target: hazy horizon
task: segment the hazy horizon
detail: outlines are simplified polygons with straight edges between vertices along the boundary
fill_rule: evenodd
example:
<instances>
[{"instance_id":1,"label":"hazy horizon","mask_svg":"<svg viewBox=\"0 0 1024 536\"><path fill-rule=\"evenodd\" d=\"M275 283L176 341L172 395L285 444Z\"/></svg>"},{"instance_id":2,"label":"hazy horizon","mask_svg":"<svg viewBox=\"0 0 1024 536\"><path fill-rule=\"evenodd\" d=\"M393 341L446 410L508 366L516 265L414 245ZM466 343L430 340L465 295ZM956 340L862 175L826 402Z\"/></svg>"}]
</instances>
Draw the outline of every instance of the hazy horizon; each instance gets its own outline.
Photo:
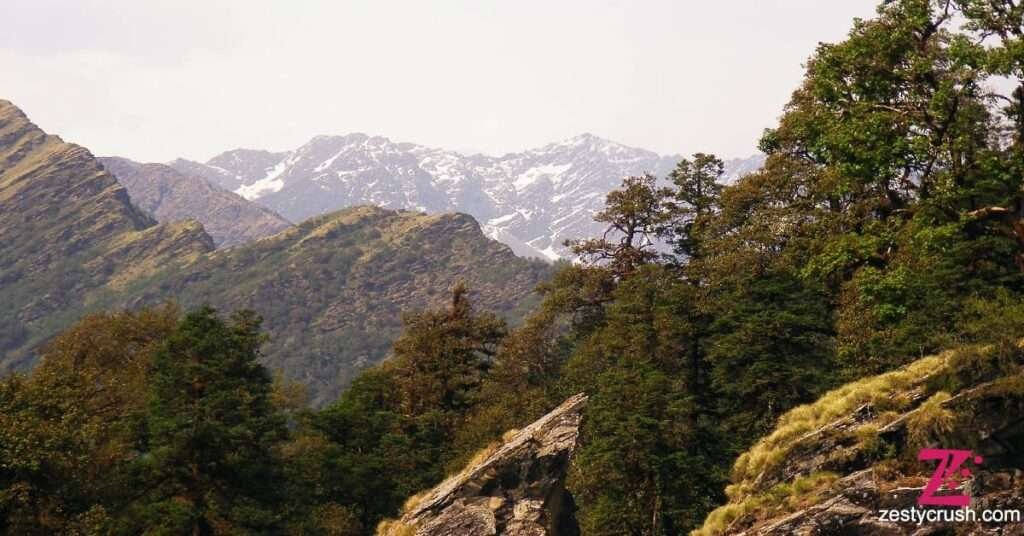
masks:
<instances>
[{"instance_id":1,"label":"hazy horizon","mask_svg":"<svg viewBox=\"0 0 1024 536\"><path fill-rule=\"evenodd\" d=\"M241 1L9 0L0 7L0 16L14 23L0 38L0 98L11 100L44 129L102 155L118 155L142 161L166 161L179 157L203 161L220 152L240 147L278 151L295 148L315 136L358 132L435 147L496 155L520 151L585 133L665 154L707 151L729 158L754 154L759 133L773 124L802 77L804 63L819 42L842 40L855 18L872 16L877 0L855 0L839 5L808 0L748 0L722 5L651 0L639 2L462 2L447 0L424 3L392 1L306 2Z\"/></svg>"}]
</instances>

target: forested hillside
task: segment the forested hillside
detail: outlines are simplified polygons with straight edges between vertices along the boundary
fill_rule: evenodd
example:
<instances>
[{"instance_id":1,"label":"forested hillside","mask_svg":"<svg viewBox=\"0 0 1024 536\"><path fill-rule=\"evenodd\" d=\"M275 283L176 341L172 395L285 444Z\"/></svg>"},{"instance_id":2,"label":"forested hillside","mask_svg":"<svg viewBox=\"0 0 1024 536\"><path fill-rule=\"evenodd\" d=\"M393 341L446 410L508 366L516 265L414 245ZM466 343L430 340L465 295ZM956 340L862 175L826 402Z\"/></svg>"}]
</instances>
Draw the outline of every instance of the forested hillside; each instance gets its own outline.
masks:
<instances>
[{"instance_id":1,"label":"forested hillside","mask_svg":"<svg viewBox=\"0 0 1024 536\"><path fill-rule=\"evenodd\" d=\"M469 216L458 214L427 215L368 207L358 207L305 221L277 235L240 247L217 251L184 266L173 266L139 277L130 289L108 291L96 300L118 305L154 304L170 298L189 308L208 303L224 310L252 309L261 315L272 338L263 346L265 364L303 382L310 389L313 404L321 405L332 401L360 370L382 361L399 333L403 312L445 303L449 289L461 281L469 285L480 305L507 319L519 320L537 300L532 290L551 271L545 263L517 258L508 248L483 236L477 223Z\"/></svg>"}]
</instances>

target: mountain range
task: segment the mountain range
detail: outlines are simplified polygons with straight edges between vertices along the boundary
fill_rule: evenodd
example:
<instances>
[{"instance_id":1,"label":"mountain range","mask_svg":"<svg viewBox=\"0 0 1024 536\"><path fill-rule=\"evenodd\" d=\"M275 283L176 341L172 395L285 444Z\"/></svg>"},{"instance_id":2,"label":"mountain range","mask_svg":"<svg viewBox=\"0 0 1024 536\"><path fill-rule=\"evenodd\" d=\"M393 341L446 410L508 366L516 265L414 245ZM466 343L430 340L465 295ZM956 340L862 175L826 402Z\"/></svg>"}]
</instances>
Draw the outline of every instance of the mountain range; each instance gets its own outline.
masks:
<instances>
[{"instance_id":1,"label":"mountain range","mask_svg":"<svg viewBox=\"0 0 1024 536\"><path fill-rule=\"evenodd\" d=\"M507 247L486 237L475 220L466 214L432 214L359 206L311 218L294 226L222 190L196 186L187 174L146 166L142 170L146 176L162 175L170 183L187 182L165 191L206 198L190 200L191 207L236 209L265 224L263 231L284 225L282 232L219 250L201 223L193 219L159 224L146 210L167 217L177 205L160 197L161 185L125 188L106 167L125 177L137 172L134 164L108 160L102 164L86 149L43 132L9 101L0 103L0 374L32 367L39 347L87 313L159 303L172 298L186 308L208 303L226 312L249 307L263 316L271 340L264 348L263 362L308 385L314 405L331 401L360 369L383 360L401 328L401 312L440 305L448 299L448 290L460 280L469 284L475 303L514 321L536 302L534 288L551 273L548 264L519 258ZM221 236L224 243L244 238L228 233ZM146 192L134 201L129 191Z\"/></svg>"},{"instance_id":2,"label":"mountain range","mask_svg":"<svg viewBox=\"0 0 1024 536\"><path fill-rule=\"evenodd\" d=\"M555 260L569 256L564 240L595 236L605 229L592 218L603 207L606 194L619 185L624 176L648 173L664 178L683 156L663 155L585 134L534 149L502 156L470 155L358 133L341 136L318 136L295 150L282 152L241 149L227 151L203 163L180 159L168 164L185 175L203 177L216 185L272 210L293 222L347 207L364 204L437 213L464 212L478 219L487 235L510 246L519 256ZM763 154L726 161L726 183L761 166Z\"/></svg>"}]
</instances>

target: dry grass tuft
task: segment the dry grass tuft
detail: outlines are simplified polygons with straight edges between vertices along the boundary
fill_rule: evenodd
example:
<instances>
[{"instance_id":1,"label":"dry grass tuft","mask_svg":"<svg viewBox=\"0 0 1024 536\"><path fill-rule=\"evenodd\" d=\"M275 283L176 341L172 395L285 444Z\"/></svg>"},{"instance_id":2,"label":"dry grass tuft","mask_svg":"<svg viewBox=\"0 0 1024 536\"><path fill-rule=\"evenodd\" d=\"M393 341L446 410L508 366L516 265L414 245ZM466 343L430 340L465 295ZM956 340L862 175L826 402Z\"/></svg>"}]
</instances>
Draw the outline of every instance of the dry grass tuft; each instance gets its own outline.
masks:
<instances>
[{"instance_id":1,"label":"dry grass tuft","mask_svg":"<svg viewBox=\"0 0 1024 536\"><path fill-rule=\"evenodd\" d=\"M756 513L759 520L767 519L777 515L796 511L818 501L822 493L826 492L839 477L835 473L823 472L795 479L792 483L778 484L762 494L748 496L741 501L727 504L711 512L701 528L691 532L691 536L715 536L724 532L738 519Z\"/></svg>"},{"instance_id":2,"label":"dry grass tuft","mask_svg":"<svg viewBox=\"0 0 1024 536\"><path fill-rule=\"evenodd\" d=\"M924 447L950 433L954 429L955 417L952 411L943 406L951 397L946 391L940 391L933 395L908 417L907 424L908 436L910 444L917 447Z\"/></svg>"}]
</instances>

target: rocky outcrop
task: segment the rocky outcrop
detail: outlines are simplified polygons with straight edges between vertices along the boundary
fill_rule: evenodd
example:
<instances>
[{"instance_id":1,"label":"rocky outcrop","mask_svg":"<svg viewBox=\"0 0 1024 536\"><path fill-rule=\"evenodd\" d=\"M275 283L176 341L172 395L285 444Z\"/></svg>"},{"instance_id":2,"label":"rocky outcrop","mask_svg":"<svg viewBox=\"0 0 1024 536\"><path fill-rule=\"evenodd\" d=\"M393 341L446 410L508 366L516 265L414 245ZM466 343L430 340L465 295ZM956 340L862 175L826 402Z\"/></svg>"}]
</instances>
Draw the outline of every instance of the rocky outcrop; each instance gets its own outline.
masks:
<instances>
[{"instance_id":1,"label":"rocky outcrop","mask_svg":"<svg viewBox=\"0 0 1024 536\"><path fill-rule=\"evenodd\" d=\"M400 521L383 523L377 533L383 536L486 536L491 535L526 536L576 536L578 532L573 516L573 502L564 485L567 470L577 443L582 412L588 398L581 393L569 399L553 411L515 434L504 443L478 457L481 461L471 463L460 473L410 502Z\"/></svg>"},{"instance_id":2,"label":"rocky outcrop","mask_svg":"<svg viewBox=\"0 0 1024 536\"><path fill-rule=\"evenodd\" d=\"M981 510L1011 510L1024 513L1024 349L1009 344L998 347L967 347L923 359L894 372L861 380L826 394L816 403L795 409L781 418L776 429L741 457L734 468L734 484L727 489L730 502L713 512L694 536L742 535L746 536L821 535L887 535L978 534L1024 535L1024 522L982 522ZM888 513L952 507L918 504L940 461L918 459L923 448L971 451L971 459L945 476L934 496L964 496L977 519L939 518L921 522Z\"/></svg>"},{"instance_id":3,"label":"rocky outcrop","mask_svg":"<svg viewBox=\"0 0 1024 536\"><path fill-rule=\"evenodd\" d=\"M939 520L919 524L915 521L904 521L885 512L919 508L917 500L922 491L923 483L918 478L909 482L895 482L884 471L868 468L844 477L833 484L826 499L786 515L770 519L747 530L724 532L730 534L750 536L828 535L832 534L876 536L921 536L951 534L972 535L1024 535L1024 522L990 523ZM1024 478L1011 472L997 471L986 474L984 486L978 481L979 491L972 504L972 509L979 513L983 510L1009 510L1024 511Z\"/></svg>"},{"instance_id":4,"label":"rocky outcrop","mask_svg":"<svg viewBox=\"0 0 1024 536\"><path fill-rule=\"evenodd\" d=\"M98 159L127 189L133 203L160 222L173 223L192 218L201 223L218 247L228 247L242 244L278 233L291 226L289 222L269 209L248 201L238 195L211 184L206 178L180 172L165 164L143 164L122 158L109 157Z\"/></svg>"}]
</instances>

